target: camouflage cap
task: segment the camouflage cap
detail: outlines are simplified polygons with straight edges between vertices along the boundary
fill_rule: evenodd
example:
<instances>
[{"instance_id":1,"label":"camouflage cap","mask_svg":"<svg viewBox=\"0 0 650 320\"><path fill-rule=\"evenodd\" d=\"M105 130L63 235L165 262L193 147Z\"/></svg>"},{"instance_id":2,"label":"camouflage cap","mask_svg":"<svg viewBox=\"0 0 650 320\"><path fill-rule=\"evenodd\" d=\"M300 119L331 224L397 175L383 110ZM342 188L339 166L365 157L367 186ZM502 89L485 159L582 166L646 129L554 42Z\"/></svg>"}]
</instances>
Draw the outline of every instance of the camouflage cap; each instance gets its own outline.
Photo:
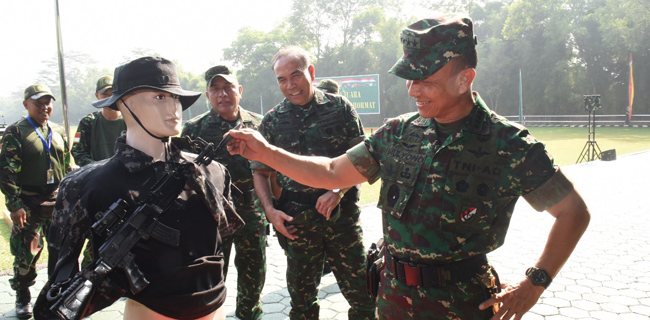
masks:
<instances>
[{"instance_id":1,"label":"camouflage cap","mask_svg":"<svg viewBox=\"0 0 650 320\"><path fill-rule=\"evenodd\" d=\"M234 72L231 67L224 65L218 65L213 67L212 67L205 72L206 88L209 88L211 84L213 79L218 76L221 77L230 83L238 83L237 79Z\"/></svg>"},{"instance_id":2,"label":"camouflage cap","mask_svg":"<svg viewBox=\"0 0 650 320\"><path fill-rule=\"evenodd\" d=\"M321 89L329 93L338 94L339 90L339 84L335 81L331 79L325 79L320 81L319 80L317 87L319 89Z\"/></svg>"},{"instance_id":3,"label":"camouflage cap","mask_svg":"<svg viewBox=\"0 0 650 320\"><path fill-rule=\"evenodd\" d=\"M466 54L475 49L476 41L471 18L465 15L442 15L420 20L403 29L400 36L404 54L388 72L408 80L417 80L426 78L433 74L453 58Z\"/></svg>"},{"instance_id":4,"label":"camouflage cap","mask_svg":"<svg viewBox=\"0 0 650 320\"><path fill-rule=\"evenodd\" d=\"M96 88L96 92L100 94L104 93L107 90L112 88L113 84L113 77L111 76L105 76L100 78L97 82Z\"/></svg>"},{"instance_id":5,"label":"camouflage cap","mask_svg":"<svg viewBox=\"0 0 650 320\"><path fill-rule=\"evenodd\" d=\"M51 96L53 100L56 100L50 89L47 85L41 84L35 84L26 88L24 92L24 100L28 100L30 98L36 100L44 96Z\"/></svg>"}]
</instances>

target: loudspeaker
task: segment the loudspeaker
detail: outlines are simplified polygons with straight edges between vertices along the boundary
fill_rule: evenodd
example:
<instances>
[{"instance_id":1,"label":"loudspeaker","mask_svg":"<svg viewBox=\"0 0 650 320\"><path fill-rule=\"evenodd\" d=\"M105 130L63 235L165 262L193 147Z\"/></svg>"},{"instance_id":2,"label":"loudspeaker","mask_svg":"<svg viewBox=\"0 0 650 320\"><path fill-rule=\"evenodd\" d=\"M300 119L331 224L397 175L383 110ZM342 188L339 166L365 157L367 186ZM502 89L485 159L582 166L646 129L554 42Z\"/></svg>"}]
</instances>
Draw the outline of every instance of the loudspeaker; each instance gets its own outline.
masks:
<instances>
[{"instance_id":1,"label":"loudspeaker","mask_svg":"<svg viewBox=\"0 0 650 320\"><path fill-rule=\"evenodd\" d=\"M611 149L609 150L603 151L601 154L601 160L606 161L611 161L616 160L616 153L615 149Z\"/></svg>"}]
</instances>

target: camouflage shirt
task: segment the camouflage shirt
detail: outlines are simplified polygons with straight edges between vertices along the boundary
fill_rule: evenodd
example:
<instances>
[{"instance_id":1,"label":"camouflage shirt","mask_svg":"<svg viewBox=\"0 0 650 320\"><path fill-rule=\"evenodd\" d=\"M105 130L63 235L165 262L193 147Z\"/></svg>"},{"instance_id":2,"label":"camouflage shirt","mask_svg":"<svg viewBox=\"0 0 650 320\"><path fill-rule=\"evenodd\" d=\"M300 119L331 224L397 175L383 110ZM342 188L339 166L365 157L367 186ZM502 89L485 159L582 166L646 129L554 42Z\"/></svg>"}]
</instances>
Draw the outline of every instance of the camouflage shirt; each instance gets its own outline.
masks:
<instances>
[{"instance_id":1,"label":"camouflage shirt","mask_svg":"<svg viewBox=\"0 0 650 320\"><path fill-rule=\"evenodd\" d=\"M167 210L158 217L159 222L180 232L179 245L174 247L153 239L141 240L131 251L139 268L150 283L144 290L134 296L127 289L123 294L166 316L174 318L196 318L212 312L222 304L225 297L225 290L222 274L223 260L220 252L221 236L229 235L236 230L229 217L235 212L230 199L230 178L226 169L215 161L207 166L198 166L189 174L185 189ZM75 272L86 235L97 218L95 214L106 211L118 198L128 203L127 216L131 214L150 192L153 185L169 170L186 161L193 161L196 155L182 152L172 143L170 162L152 161L151 157L124 143L125 136L118 138L115 157L92 163L72 172L61 183L52 219L49 242L50 259L54 259L57 267L51 272L50 282L58 282L54 279L68 279L75 274L58 274L62 272ZM109 274L116 288L128 288L121 270ZM92 232L93 253L96 258L99 249L106 239L104 235ZM113 296L104 298L115 299L119 297ZM101 292L112 292L110 288ZM75 268L64 267L72 264ZM97 301L101 304L107 301Z\"/></svg>"},{"instance_id":2,"label":"camouflage shirt","mask_svg":"<svg viewBox=\"0 0 650 320\"><path fill-rule=\"evenodd\" d=\"M349 101L343 96L330 94L315 90L313 99L307 106L295 106L285 99L265 115L259 130L269 143L293 153L303 155L334 157L344 154L347 149L362 141L365 137L362 124L355 109ZM289 191L297 191L314 192L318 190L298 183L283 174L278 173L278 183L280 187ZM252 169L271 170L271 168L259 162L252 162Z\"/></svg>"},{"instance_id":3,"label":"camouflage shirt","mask_svg":"<svg viewBox=\"0 0 650 320\"><path fill-rule=\"evenodd\" d=\"M347 152L349 158L360 172L372 183L381 178L382 184L378 206L382 209L384 237L392 254L401 259L419 263L445 263L492 251L503 244L516 201L522 195L537 210L545 210L565 197L572 189L572 185L553 163L543 144L534 139L524 127L509 121L488 109L477 94L477 103L463 124L444 140L438 138L438 124L432 119L421 118L417 113L410 113L389 121L373 135Z\"/></svg>"},{"instance_id":4,"label":"camouflage shirt","mask_svg":"<svg viewBox=\"0 0 650 320\"><path fill-rule=\"evenodd\" d=\"M79 142L72 147L71 152L77 166L84 166L91 162L105 159L114 155L115 140L126 130L126 125L123 118L121 117L114 121L108 120L103 116L101 110L91 113L80 120L77 132L79 135Z\"/></svg>"},{"instance_id":5,"label":"camouflage shirt","mask_svg":"<svg viewBox=\"0 0 650 320\"><path fill-rule=\"evenodd\" d=\"M245 194L235 201L235 205L239 214L246 223L245 230L256 231L260 220L266 221L263 211L253 189L253 182L252 171L250 168L250 161L239 155L230 155L225 149L218 154L215 160L224 165L228 170L231 176L233 184ZM218 145L223 138L224 134L237 125L241 124L243 128L249 128L257 130L262 119L261 115L244 109L239 106L239 118L235 121L228 121L224 119L213 109L188 121L184 126L181 135L195 139L199 137L208 142Z\"/></svg>"},{"instance_id":6,"label":"camouflage shirt","mask_svg":"<svg viewBox=\"0 0 650 320\"><path fill-rule=\"evenodd\" d=\"M37 126L43 138L48 141L48 130L52 129L52 143L49 155L41 139L28 120L24 118L7 127L2 140L2 149L0 153L0 188L5 196L7 209L12 212L25 207L20 198L21 193L48 195L55 191L59 183L70 170L70 155L62 127L48 121L46 126ZM51 165L54 175L54 183L48 185L47 174Z\"/></svg>"}]
</instances>

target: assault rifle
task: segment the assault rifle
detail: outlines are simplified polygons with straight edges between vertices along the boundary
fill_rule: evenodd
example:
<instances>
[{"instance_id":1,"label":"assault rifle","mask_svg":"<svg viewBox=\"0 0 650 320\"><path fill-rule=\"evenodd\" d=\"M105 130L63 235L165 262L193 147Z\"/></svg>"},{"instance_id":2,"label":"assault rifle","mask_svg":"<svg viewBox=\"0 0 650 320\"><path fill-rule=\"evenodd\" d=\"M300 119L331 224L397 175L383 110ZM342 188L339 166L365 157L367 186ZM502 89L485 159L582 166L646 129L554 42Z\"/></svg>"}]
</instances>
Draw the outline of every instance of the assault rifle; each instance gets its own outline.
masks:
<instances>
[{"instance_id":1,"label":"assault rifle","mask_svg":"<svg viewBox=\"0 0 650 320\"><path fill-rule=\"evenodd\" d=\"M175 247L179 244L180 232L163 224L158 221L159 216L167 210L183 190L190 174L196 166L209 164L212 160L231 139L228 134L217 147L199 138L192 141L188 136L176 141L186 149L195 150L203 150L193 162L184 162L175 170L168 172L155 183L147 197L139 203L133 213L127 216L128 204L122 199L118 199L104 212L100 212L95 215L96 222L92 226L92 230L97 234L107 239L100 247L97 259L83 270L77 273L72 279L53 284L46 295L51 311L64 320L80 319L89 315L96 311L90 303L100 284L116 268L122 270L126 277L131 293L136 294L144 289L149 283L136 264L135 257L131 250L139 241L153 238L165 244Z\"/></svg>"}]
</instances>

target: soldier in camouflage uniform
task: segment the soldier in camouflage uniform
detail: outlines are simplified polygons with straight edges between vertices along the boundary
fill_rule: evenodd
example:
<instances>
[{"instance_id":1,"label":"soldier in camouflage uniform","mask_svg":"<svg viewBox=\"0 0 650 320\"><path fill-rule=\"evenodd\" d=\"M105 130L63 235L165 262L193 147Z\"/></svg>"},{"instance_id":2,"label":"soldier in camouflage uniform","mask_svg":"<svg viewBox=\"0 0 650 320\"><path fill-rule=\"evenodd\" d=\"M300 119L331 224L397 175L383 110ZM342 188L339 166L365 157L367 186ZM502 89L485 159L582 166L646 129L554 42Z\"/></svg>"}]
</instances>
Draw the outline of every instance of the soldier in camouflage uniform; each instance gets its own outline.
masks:
<instances>
[{"instance_id":1,"label":"soldier in camouflage uniform","mask_svg":"<svg viewBox=\"0 0 650 320\"><path fill-rule=\"evenodd\" d=\"M351 307L348 313L350 319L374 319L375 301L365 290L365 273L366 261L362 240L362 230L359 222L358 187L334 190L315 189L301 184L279 173L277 180L282 190L279 210L273 207L271 196L269 175L272 169L259 162L253 162L255 188L269 220L280 233L287 238L287 283L292 305L290 319L319 319L318 288L322 274L325 253L341 290ZM313 88L314 70L305 51L297 47L290 47L281 50L273 57L272 65L280 88L286 98L265 115L259 130L272 144L299 154L333 156L343 154L345 150L363 140L364 132L359 117L349 101L342 96L327 94ZM333 217L328 220L321 214L333 213ZM285 228L285 221L289 226Z\"/></svg>"},{"instance_id":2,"label":"soldier in camouflage uniform","mask_svg":"<svg viewBox=\"0 0 650 320\"><path fill-rule=\"evenodd\" d=\"M268 225L254 190L252 173L249 160L237 155L232 156L225 151L218 155L216 160L225 165L230 172L233 184L244 193L235 202L235 206L238 213L247 224L232 236L223 238L224 268L224 276L226 276L233 242L236 250L235 263L238 277L237 282L237 299L235 315L241 319L261 319L263 315L262 305L260 296L264 285L266 272L266 229ZM262 118L259 114L243 109L239 104L243 90L231 68L223 65L219 65L206 70L205 77L207 84L206 95L212 108L207 112L189 121L184 125L181 137L186 135L194 139L199 137L216 145L222 140L224 134L237 125L257 130Z\"/></svg>"},{"instance_id":3,"label":"soldier in camouflage uniform","mask_svg":"<svg viewBox=\"0 0 650 320\"><path fill-rule=\"evenodd\" d=\"M379 319L519 319L532 307L569 257L589 223L590 215L586 205L571 183L547 153L543 144L530 135L527 129L494 113L471 87L476 74L477 56L471 18L464 16L443 15L418 21L401 31L404 55L389 72L405 79L410 96L414 98L418 111L390 120L374 134L336 159L303 157L271 148L257 133L245 130L230 132L235 138L229 147L230 152L261 161L304 184L324 188L344 187L366 181L372 183L382 178L379 205L382 211L385 251L385 269L381 272L377 306ZM500 283L485 255L503 244L516 201L521 195L538 211L547 210L556 220L540 258L514 283Z\"/></svg>"},{"instance_id":4,"label":"soldier in camouflage uniform","mask_svg":"<svg viewBox=\"0 0 650 320\"><path fill-rule=\"evenodd\" d=\"M75 144L71 150L76 165L83 166L88 164L93 161L99 161L113 156L116 139L126 130L126 126L120 112L109 108L105 107L82 118L77 129L77 134L79 134L79 142ZM109 98L112 94L112 86L113 78L110 76L100 77L97 82L95 95L98 100Z\"/></svg>"},{"instance_id":5,"label":"soldier in camouflage uniform","mask_svg":"<svg viewBox=\"0 0 650 320\"><path fill-rule=\"evenodd\" d=\"M50 310L56 300L50 298L69 288L69 279L78 274L78 257L87 233L91 232L95 257L107 239L106 234L98 234L91 226L98 220L97 213L104 212L120 198L127 203L125 221L150 193L153 187L165 174L196 158L195 154L182 152L178 140L170 137L180 134L182 111L199 99L200 93L182 89L173 62L159 57L144 57L129 62L115 69L114 96L93 103L97 107L108 107L120 110L124 116L128 130L117 140L115 157L92 163L73 172L63 180L53 216L49 247L50 261L49 279L40 294L35 307L35 312L39 319L52 317ZM109 272L106 279L94 280L95 291L80 316L87 316L111 304L121 296L126 296L124 319L199 319L203 320L226 319L223 306L226 296L221 249L221 238L237 230L225 217L234 216L240 227L244 224L235 213L230 194L230 178L226 168L216 162L203 166L194 165L194 169L187 172L185 188L165 211L156 217L157 223L164 225L146 239L141 239L130 251L137 267L148 283L140 292L131 292L123 270L118 268ZM103 267L95 259L81 274ZM130 274L138 273L129 269Z\"/></svg>"},{"instance_id":6,"label":"soldier in camouflage uniform","mask_svg":"<svg viewBox=\"0 0 650 320\"><path fill-rule=\"evenodd\" d=\"M28 112L28 116L7 127L3 137L2 149L0 153L0 188L5 195L6 207L10 211L13 224L10 241L11 252L14 256L14 277L9 280L12 288L16 291L16 312L19 318L30 318L32 314L29 287L33 285L37 274L35 267L43 247L43 236L47 234L59 182L70 169L70 155L62 128L48 120L53 111L53 103L54 97L47 85L37 84L25 88L23 105Z\"/></svg>"}]
</instances>

